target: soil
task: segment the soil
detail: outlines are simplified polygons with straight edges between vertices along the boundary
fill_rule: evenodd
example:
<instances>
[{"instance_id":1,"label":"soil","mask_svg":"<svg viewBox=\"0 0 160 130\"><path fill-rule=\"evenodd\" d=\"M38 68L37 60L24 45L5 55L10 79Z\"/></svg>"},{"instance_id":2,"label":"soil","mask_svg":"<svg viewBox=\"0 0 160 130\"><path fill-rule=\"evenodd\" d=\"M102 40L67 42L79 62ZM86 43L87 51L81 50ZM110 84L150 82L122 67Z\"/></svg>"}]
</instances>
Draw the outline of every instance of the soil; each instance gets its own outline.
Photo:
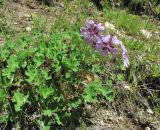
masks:
<instances>
[{"instance_id":1,"label":"soil","mask_svg":"<svg viewBox=\"0 0 160 130\"><path fill-rule=\"evenodd\" d=\"M140 93L138 92L133 94L130 90L126 88L122 85L121 84L117 90L118 96L117 94L117 99L115 99L114 103L109 104L104 101L99 102L100 105L96 105L86 104L85 107L85 111L87 116L87 120L90 125L87 130L93 129L94 130L160 130L160 114L153 110L146 98L142 97Z\"/></svg>"},{"instance_id":2,"label":"soil","mask_svg":"<svg viewBox=\"0 0 160 130\"><path fill-rule=\"evenodd\" d=\"M27 0L23 2L21 1L17 1L15 0L15 2L13 1L9 1L4 4L0 9L0 14L3 14L7 20L6 19L8 26L9 26L15 30L16 32L27 31L27 28L31 28L32 29L34 23L32 21L32 15L36 14L37 15L41 17L41 18L46 20L48 24L47 25L48 28L50 28L54 20L54 16L52 15L51 11L48 6L44 6L40 5L40 3L36 1L33 1L31 2L28 0L28 3Z\"/></svg>"},{"instance_id":3,"label":"soil","mask_svg":"<svg viewBox=\"0 0 160 130\"><path fill-rule=\"evenodd\" d=\"M160 130L160 116L156 113L150 108L148 106L142 105L144 107L138 108L133 108L136 104L132 102L129 103L131 104L127 106L124 101L120 101L113 104L98 105L100 106L98 107L94 105L88 104L85 105L86 125L87 126L83 129L90 130ZM36 1L29 2L31 1L29 0L24 1L26 2L17 1L19 0L15 0L13 1L9 1L4 4L0 9L0 13L1 13L5 16L7 23L10 27L16 29L17 33L23 31L30 31L31 28L32 30L33 25L32 18L32 14L38 14L43 18L47 20L47 28L50 29L50 28L53 23L59 12L58 10L62 9L61 5L57 5L57 9L53 14L53 11L48 6L44 5L42 5ZM131 95L132 95L131 92L126 89L122 89L126 96L128 94L126 98ZM0 37L0 45L4 41L3 37ZM142 100L141 97L136 100Z\"/></svg>"}]
</instances>

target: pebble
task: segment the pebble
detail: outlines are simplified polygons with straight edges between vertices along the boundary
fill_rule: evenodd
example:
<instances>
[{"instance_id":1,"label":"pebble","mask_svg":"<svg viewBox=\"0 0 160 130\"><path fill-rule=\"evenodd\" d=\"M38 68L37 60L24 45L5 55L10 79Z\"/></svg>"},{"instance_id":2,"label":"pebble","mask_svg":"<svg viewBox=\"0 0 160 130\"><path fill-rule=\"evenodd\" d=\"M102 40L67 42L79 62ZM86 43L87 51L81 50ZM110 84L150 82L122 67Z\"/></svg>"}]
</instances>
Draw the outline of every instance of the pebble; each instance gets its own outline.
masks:
<instances>
[{"instance_id":1,"label":"pebble","mask_svg":"<svg viewBox=\"0 0 160 130\"><path fill-rule=\"evenodd\" d=\"M116 30L114 25L108 22L106 22L105 25L105 27L115 32Z\"/></svg>"},{"instance_id":2,"label":"pebble","mask_svg":"<svg viewBox=\"0 0 160 130\"><path fill-rule=\"evenodd\" d=\"M131 86L127 84L126 85L125 83L124 88L131 91Z\"/></svg>"},{"instance_id":3,"label":"pebble","mask_svg":"<svg viewBox=\"0 0 160 130\"><path fill-rule=\"evenodd\" d=\"M151 130L150 127L146 127L145 130Z\"/></svg>"},{"instance_id":4,"label":"pebble","mask_svg":"<svg viewBox=\"0 0 160 130\"><path fill-rule=\"evenodd\" d=\"M30 32L31 31L31 27L26 27L26 31Z\"/></svg>"},{"instance_id":5,"label":"pebble","mask_svg":"<svg viewBox=\"0 0 160 130\"><path fill-rule=\"evenodd\" d=\"M30 18L31 18L31 15L27 14L25 14L25 17Z\"/></svg>"},{"instance_id":6,"label":"pebble","mask_svg":"<svg viewBox=\"0 0 160 130\"><path fill-rule=\"evenodd\" d=\"M105 126L106 125L102 119L100 122L101 127L102 126Z\"/></svg>"},{"instance_id":7,"label":"pebble","mask_svg":"<svg viewBox=\"0 0 160 130\"><path fill-rule=\"evenodd\" d=\"M149 30L141 29L140 31L143 36L148 39L150 39L152 36L151 32L147 31Z\"/></svg>"},{"instance_id":8,"label":"pebble","mask_svg":"<svg viewBox=\"0 0 160 130\"><path fill-rule=\"evenodd\" d=\"M127 39L130 40L135 39L131 36L129 36L125 35L125 32L123 31L116 30L115 26L112 24L108 22L106 22L105 25L106 28L111 30L115 32L117 35Z\"/></svg>"},{"instance_id":9,"label":"pebble","mask_svg":"<svg viewBox=\"0 0 160 130\"><path fill-rule=\"evenodd\" d=\"M0 36L0 46L4 44L4 38L1 38Z\"/></svg>"},{"instance_id":10,"label":"pebble","mask_svg":"<svg viewBox=\"0 0 160 130\"><path fill-rule=\"evenodd\" d=\"M149 114L154 114L154 113L152 109L148 108L147 111Z\"/></svg>"}]
</instances>

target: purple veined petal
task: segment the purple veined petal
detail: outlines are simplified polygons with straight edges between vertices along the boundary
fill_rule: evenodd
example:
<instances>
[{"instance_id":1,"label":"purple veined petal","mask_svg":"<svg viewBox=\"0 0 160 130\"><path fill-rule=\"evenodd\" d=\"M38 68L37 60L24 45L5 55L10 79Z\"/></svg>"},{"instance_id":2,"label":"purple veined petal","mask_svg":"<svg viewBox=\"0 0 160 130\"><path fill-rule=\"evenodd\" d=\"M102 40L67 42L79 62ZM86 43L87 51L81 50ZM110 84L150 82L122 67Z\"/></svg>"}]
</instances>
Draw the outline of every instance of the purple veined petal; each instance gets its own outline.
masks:
<instances>
[{"instance_id":1,"label":"purple veined petal","mask_svg":"<svg viewBox=\"0 0 160 130\"><path fill-rule=\"evenodd\" d=\"M88 36L88 33L84 31L80 32L81 37L85 38L85 40Z\"/></svg>"},{"instance_id":2,"label":"purple veined petal","mask_svg":"<svg viewBox=\"0 0 160 130\"><path fill-rule=\"evenodd\" d=\"M118 39L116 36L113 36L112 39L113 44L117 45L121 45L120 46L122 50L122 55L124 66L127 67L129 66L129 61L127 51L125 47L121 41L119 40Z\"/></svg>"},{"instance_id":3,"label":"purple veined petal","mask_svg":"<svg viewBox=\"0 0 160 130\"><path fill-rule=\"evenodd\" d=\"M110 41L110 37L112 36L108 35L106 36L101 36L101 38L104 43L108 43Z\"/></svg>"},{"instance_id":4,"label":"purple veined petal","mask_svg":"<svg viewBox=\"0 0 160 130\"><path fill-rule=\"evenodd\" d=\"M122 44L122 42L115 36L113 36L112 39L112 43L116 45Z\"/></svg>"},{"instance_id":5,"label":"purple veined petal","mask_svg":"<svg viewBox=\"0 0 160 130\"><path fill-rule=\"evenodd\" d=\"M101 36L95 36L96 38L96 43L98 44L102 44L102 40Z\"/></svg>"},{"instance_id":6,"label":"purple veined petal","mask_svg":"<svg viewBox=\"0 0 160 130\"><path fill-rule=\"evenodd\" d=\"M120 44L122 51L122 56L127 57L127 51L124 45L122 43Z\"/></svg>"},{"instance_id":7,"label":"purple veined petal","mask_svg":"<svg viewBox=\"0 0 160 130\"><path fill-rule=\"evenodd\" d=\"M104 45L100 43L96 43L95 49L96 48L98 50L102 50L103 46Z\"/></svg>"},{"instance_id":8,"label":"purple veined petal","mask_svg":"<svg viewBox=\"0 0 160 130\"><path fill-rule=\"evenodd\" d=\"M84 38L87 42L92 42L94 39L94 34L93 34L90 32L85 28L81 28L80 31L80 36Z\"/></svg>"},{"instance_id":9,"label":"purple veined petal","mask_svg":"<svg viewBox=\"0 0 160 130\"><path fill-rule=\"evenodd\" d=\"M87 29L83 27L81 28L80 29L80 36L83 37L87 34Z\"/></svg>"},{"instance_id":10,"label":"purple veined petal","mask_svg":"<svg viewBox=\"0 0 160 130\"><path fill-rule=\"evenodd\" d=\"M90 28L94 25L94 21L92 20L87 20L86 23L86 27L89 28Z\"/></svg>"},{"instance_id":11,"label":"purple veined petal","mask_svg":"<svg viewBox=\"0 0 160 130\"><path fill-rule=\"evenodd\" d=\"M127 55L123 55L123 62L125 67L128 67L129 65L129 60Z\"/></svg>"},{"instance_id":12,"label":"purple veined petal","mask_svg":"<svg viewBox=\"0 0 160 130\"><path fill-rule=\"evenodd\" d=\"M113 53L113 48L114 50L113 46L107 45L107 49L109 53Z\"/></svg>"},{"instance_id":13,"label":"purple veined petal","mask_svg":"<svg viewBox=\"0 0 160 130\"><path fill-rule=\"evenodd\" d=\"M126 67L130 66L129 65L129 61L127 51L123 44L121 45L122 51L122 56L125 68Z\"/></svg>"},{"instance_id":14,"label":"purple veined petal","mask_svg":"<svg viewBox=\"0 0 160 130\"><path fill-rule=\"evenodd\" d=\"M101 24L103 23L99 23L95 25L95 26L98 31L104 31L105 29L105 27Z\"/></svg>"},{"instance_id":15,"label":"purple veined petal","mask_svg":"<svg viewBox=\"0 0 160 130\"><path fill-rule=\"evenodd\" d=\"M128 58L126 59L124 59L124 66L127 67L129 66L129 62Z\"/></svg>"}]
</instances>

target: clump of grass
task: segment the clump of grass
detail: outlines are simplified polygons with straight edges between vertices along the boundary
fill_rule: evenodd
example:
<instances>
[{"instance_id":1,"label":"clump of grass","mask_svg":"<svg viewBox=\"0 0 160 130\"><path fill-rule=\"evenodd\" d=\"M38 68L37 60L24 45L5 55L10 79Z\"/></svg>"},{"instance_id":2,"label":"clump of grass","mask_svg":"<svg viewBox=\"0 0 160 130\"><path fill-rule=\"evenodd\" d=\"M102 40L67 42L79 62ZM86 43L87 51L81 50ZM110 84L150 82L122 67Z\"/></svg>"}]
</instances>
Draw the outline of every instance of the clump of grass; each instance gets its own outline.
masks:
<instances>
[{"instance_id":1,"label":"clump of grass","mask_svg":"<svg viewBox=\"0 0 160 130\"><path fill-rule=\"evenodd\" d=\"M118 28L124 29L125 30L127 34L135 35L139 35L140 29L145 29L143 28L150 30L156 30L156 26L148 20L143 20L141 17L131 14L128 12L124 10L105 10L105 13L104 13L106 20L111 22L115 24L117 27Z\"/></svg>"},{"instance_id":2,"label":"clump of grass","mask_svg":"<svg viewBox=\"0 0 160 130\"><path fill-rule=\"evenodd\" d=\"M3 3L6 1L4 0L0 0L0 6L4 4Z\"/></svg>"},{"instance_id":3,"label":"clump of grass","mask_svg":"<svg viewBox=\"0 0 160 130\"><path fill-rule=\"evenodd\" d=\"M106 5L108 6L112 6L113 8L115 7L119 7L120 9L124 9L124 8L130 11L130 13L139 15L146 14L151 16L151 15L155 17L159 17L159 11L158 13L157 8L159 8L159 1L157 0L149 0L151 1L143 0L118 0L114 1L108 1L103 3L105 3L104 5L104 9Z\"/></svg>"},{"instance_id":4,"label":"clump of grass","mask_svg":"<svg viewBox=\"0 0 160 130\"><path fill-rule=\"evenodd\" d=\"M7 18L3 12L3 11L0 10L0 35L2 35L6 37L6 36L10 35L14 35L14 31L13 27L10 26L7 21Z\"/></svg>"}]
</instances>

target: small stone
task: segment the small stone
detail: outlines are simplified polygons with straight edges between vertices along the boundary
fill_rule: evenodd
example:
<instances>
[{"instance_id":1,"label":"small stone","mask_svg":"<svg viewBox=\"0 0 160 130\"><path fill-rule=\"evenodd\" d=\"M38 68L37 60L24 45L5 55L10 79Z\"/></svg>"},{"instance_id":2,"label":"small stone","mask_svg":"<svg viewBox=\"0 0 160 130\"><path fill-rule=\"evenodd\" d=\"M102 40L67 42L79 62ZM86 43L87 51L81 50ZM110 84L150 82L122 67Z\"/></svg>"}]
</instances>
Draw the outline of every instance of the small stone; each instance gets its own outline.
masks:
<instances>
[{"instance_id":1,"label":"small stone","mask_svg":"<svg viewBox=\"0 0 160 130\"><path fill-rule=\"evenodd\" d=\"M151 130L150 127L145 127L145 130Z\"/></svg>"},{"instance_id":2,"label":"small stone","mask_svg":"<svg viewBox=\"0 0 160 130\"><path fill-rule=\"evenodd\" d=\"M127 84L125 84L124 87L126 89L131 90L131 86Z\"/></svg>"},{"instance_id":3,"label":"small stone","mask_svg":"<svg viewBox=\"0 0 160 130\"><path fill-rule=\"evenodd\" d=\"M106 22L105 25L105 27L115 32L115 30L116 30L114 25L108 22Z\"/></svg>"},{"instance_id":4,"label":"small stone","mask_svg":"<svg viewBox=\"0 0 160 130\"><path fill-rule=\"evenodd\" d=\"M25 17L30 18L31 18L31 15L27 14L25 14Z\"/></svg>"},{"instance_id":5,"label":"small stone","mask_svg":"<svg viewBox=\"0 0 160 130\"><path fill-rule=\"evenodd\" d=\"M69 106L68 111L71 111L72 108L70 107Z\"/></svg>"},{"instance_id":6,"label":"small stone","mask_svg":"<svg viewBox=\"0 0 160 130\"><path fill-rule=\"evenodd\" d=\"M105 126L106 125L102 119L100 122L101 127L102 126Z\"/></svg>"},{"instance_id":7,"label":"small stone","mask_svg":"<svg viewBox=\"0 0 160 130\"><path fill-rule=\"evenodd\" d=\"M120 116L118 119L119 121L123 121L124 119L124 118Z\"/></svg>"},{"instance_id":8,"label":"small stone","mask_svg":"<svg viewBox=\"0 0 160 130\"><path fill-rule=\"evenodd\" d=\"M5 40L3 40L5 39L0 37L0 46L3 45Z\"/></svg>"},{"instance_id":9,"label":"small stone","mask_svg":"<svg viewBox=\"0 0 160 130\"><path fill-rule=\"evenodd\" d=\"M155 30L155 34L160 34L160 32L156 31Z\"/></svg>"},{"instance_id":10,"label":"small stone","mask_svg":"<svg viewBox=\"0 0 160 130\"><path fill-rule=\"evenodd\" d=\"M148 31L144 29L141 29L140 31L143 36L148 39L150 39L152 36L151 32Z\"/></svg>"},{"instance_id":11,"label":"small stone","mask_svg":"<svg viewBox=\"0 0 160 130\"><path fill-rule=\"evenodd\" d=\"M149 114L154 114L154 113L152 109L148 108L147 111Z\"/></svg>"},{"instance_id":12,"label":"small stone","mask_svg":"<svg viewBox=\"0 0 160 130\"><path fill-rule=\"evenodd\" d=\"M30 32L31 31L31 27L26 27L26 31Z\"/></svg>"},{"instance_id":13,"label":"small stone","mask_svg":"<svg viewBox=\"0 0 160 130\"><path fill-rule=\"evenodd\" d=\"M85 109L90 110L92 110L92 106L88 104L85 104Z\"/></svg>"}]
</instances>

